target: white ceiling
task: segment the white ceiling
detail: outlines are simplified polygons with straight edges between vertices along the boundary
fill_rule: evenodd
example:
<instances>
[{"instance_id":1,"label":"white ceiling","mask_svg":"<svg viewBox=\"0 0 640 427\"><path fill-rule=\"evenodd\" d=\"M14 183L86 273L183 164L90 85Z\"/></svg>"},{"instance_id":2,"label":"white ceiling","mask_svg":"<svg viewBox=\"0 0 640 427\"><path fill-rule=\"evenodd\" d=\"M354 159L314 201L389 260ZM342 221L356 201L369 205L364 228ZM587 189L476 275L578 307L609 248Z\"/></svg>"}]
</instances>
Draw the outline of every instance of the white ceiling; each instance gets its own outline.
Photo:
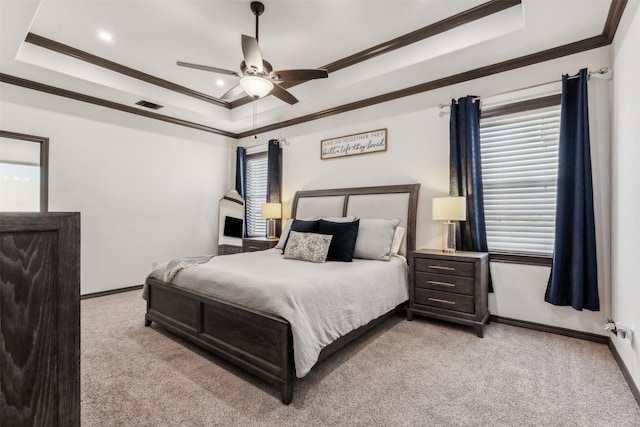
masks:
<instances>
[{"instance_id":1,"label":"white ceiling","mask_svg":"<svg viewBox=\"0 0 640 427\"><path fill-rule=\"evenodd\" d=\"M236 133L251 130L253 123L253 104L229 109L191 97L25 42L26 35L30 32L122 65L218 98L237 82L237 78L177 66L176 61L190 62L238 71L242 56L240 34L255 35L255 19L246 0L0 0L0 72L130 106L143 99L165 105L157 113ZM611 0L522 0L522 4L330 74L328 79L310 81L289 89L301 102L291 106L271 96L257 101L258 127L314 113L437 79L602 34ZM481 0L263 0L266 10L260 18L260 45L263 55L276 69L317 68L483 4ZM107 31L114 37L110 43L98 38L99 31ZM223 79L226 86L217 86L217 79Z\"/></svg>"}]
</instances>

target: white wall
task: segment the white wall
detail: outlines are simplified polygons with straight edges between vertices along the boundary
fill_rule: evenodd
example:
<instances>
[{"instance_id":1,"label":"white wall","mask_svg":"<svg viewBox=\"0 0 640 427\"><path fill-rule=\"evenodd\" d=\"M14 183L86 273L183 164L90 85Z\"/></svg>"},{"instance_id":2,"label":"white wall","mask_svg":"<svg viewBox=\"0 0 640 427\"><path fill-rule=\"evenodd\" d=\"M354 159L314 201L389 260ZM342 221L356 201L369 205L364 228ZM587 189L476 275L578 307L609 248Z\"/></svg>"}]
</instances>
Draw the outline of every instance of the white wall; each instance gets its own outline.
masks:
<instances>
[{"instance_id":1,"label":"white wall","mask_svg":"<svg viewBox=\"0 0 640 427\"><path fill-rule=\"evenodd\" d=\"M629 2L614 41L614 72L612 154L613 164L612 187L612 316L614 320L626 324L632 328L636 335L633 342L612 336L613 343L632 376L637 387L640 387L640 348L638 342L640 338L640 281L637 268L640 260L640 248L637 241L640 236L640 198L637 194L640 183L640 124L637 104L640 97L640 85L638 81L640 66L640 8L638 2Z\"/></svg>"},{"instance_id":2,"label":"white wall","mask_svg":"<svg viewBox=\"0 0 640 427\"><path fill-rule=\"evenodd\" d=\"M610 48L603 48L469 82L290 127L259 135L259 143L272 138L285 139L290 144L283 149L283 185L285 212L289 209L295 190L307 189L411 183L416 181L422 184L419 201L417 247L441 248L441 224L431 219L431 198L448 194L449 124L448 110L439 110L436 105L469 94L487 96L560 79L563 73L575 74L580 68L587 67L593 70L610 65ZM604 334L603 327L608 302L609 272L609 207L608 197L610 185L609 81L595 80L590 83L590 99L592 106L592 138L597 227L600 292L602 312L576 311L569 307L556 307L544 302L544 294L549 274L549 267L527 266L493 262L491 266L496 292L490 296L490 312L496 315L599 334ZM380 128L388 128L388 148L387 152L320 161L320 140ZM252 137L240 141L240 145L250 146L256 143Z\"/></svg>"},{"instance_id":3,"label":"white wall","mask_svg":"<svg viewBox=\"0 0 640 427\"><path fill-rule=\"evenodd\" d=\"M85 294L141 284L150 270L151 263L177 257L213 253L217 245L218 200L227 190L232 145L227 138L111 110L3 84L0 105L0 129L50 138L49 181L49 211L81 211L81 293Z\"/></svg>"}]
</instances>

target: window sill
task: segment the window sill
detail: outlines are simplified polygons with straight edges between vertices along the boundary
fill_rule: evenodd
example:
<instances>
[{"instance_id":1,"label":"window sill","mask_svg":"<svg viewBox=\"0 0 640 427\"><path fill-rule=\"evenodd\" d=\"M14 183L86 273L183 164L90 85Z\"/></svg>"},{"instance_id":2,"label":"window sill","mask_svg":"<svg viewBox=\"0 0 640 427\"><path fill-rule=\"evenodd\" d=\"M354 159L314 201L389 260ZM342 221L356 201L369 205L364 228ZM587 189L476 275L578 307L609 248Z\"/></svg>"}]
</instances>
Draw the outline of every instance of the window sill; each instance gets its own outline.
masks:
<instances>
[{"instance_id":1,"label":"window sill","mask_svg":"<svg viewBox=\"0 0 640 427\"><path fill-rule=\"evenodd\" d=\"M552 257L550 256L535 255L525 254L512 254L508 253L490 252L490 262L496 262L511 263L528 265L547 266L551 267L552 263Z\"/></svg>"}]
</instances>

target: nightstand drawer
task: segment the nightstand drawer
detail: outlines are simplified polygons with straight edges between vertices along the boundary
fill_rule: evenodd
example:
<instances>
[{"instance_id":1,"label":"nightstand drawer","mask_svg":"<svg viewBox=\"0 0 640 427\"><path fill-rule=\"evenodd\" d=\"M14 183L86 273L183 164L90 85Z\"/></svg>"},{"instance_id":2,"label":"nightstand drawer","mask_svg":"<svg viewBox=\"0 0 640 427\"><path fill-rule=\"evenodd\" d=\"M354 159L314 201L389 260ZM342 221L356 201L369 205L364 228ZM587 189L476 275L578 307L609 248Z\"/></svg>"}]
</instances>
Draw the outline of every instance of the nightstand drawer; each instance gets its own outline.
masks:
<instances>
[{"instance_id":1,"label":"nightstand drawer","mask_svg":"<svg viewBox=\"0 0 640 427\"><path fill-rule=\"evenodd\" d=\"M474 302L474 297L470 296L431 290L416 288L415 291L415 303L417 304L449 310L474 314L475 311Z\"/></svg>"},{"instance_id":2,"label":"nightstand drawer","mask_svg":"<svg viewBox=\"0 0 640 427\"><path fill-rule=\"evenodd\" d=\"M264 250L269 249L268 245L266 243L262 242L245 242L247 241L243 242L243 251L245 252L260 251Z\"/></svg>"},{"instance_id":3,"label":"nightstand drawer","mask_svg":"<svg viewBox=\"0 0 640 427\"><path fill-rule=\"evenodd\" d=\"M415 286L418 288L423 288L446 292L458 293L459 294L474 295L474 279L469 277L428 273L420 272L415 272Z\"/></svg>"},{"instance_id":4,"label":"nightstand drawer","mask_svg":"<svg viewBox=\"0 0 640 427\"><path fill-rule=\"evenodd\" d=\"M469 262L453 261L443 260L430 258L415 258L415 270L420 271L434 273L470 277L474 277L474 264Z\"/></svg>"},{"instance_id":5,"label":"nightstand drawer","mask_svg":"<svg viewBox=\"0 0 640 427\"><path fill-rule=\"evenodd\" d=\"M218 255L226 255L240 253L242 252L242 246L238 246L232 245L224 244L218 246Z\"/></svg>"},{"instance_id":6,"label":"nightstand drawer","mask_svg":"<svg viewBox=\"0 0 640 427\"><path fill-rule=\"evenodd\" d=\"M243 252L263 251L275 247L278 242L278 239L253 238L252 238L243 238Z\"/></svg>"}]
</instances>

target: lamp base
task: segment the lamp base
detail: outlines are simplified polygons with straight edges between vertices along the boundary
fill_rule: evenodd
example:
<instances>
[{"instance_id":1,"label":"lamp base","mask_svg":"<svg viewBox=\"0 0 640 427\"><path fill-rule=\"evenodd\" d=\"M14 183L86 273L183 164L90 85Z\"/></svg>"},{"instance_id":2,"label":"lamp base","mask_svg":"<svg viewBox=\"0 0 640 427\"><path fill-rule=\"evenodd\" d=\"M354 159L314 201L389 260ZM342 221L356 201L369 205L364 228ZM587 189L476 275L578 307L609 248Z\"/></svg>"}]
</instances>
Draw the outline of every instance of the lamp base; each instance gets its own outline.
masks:
<instances>
[{"instance_id":1,"label":"lamp base","mask_svg":"<svg viewBox=\"0 0 640 427\"><path fill-rule=\"evenodd\" d=\"M448 253L455 253L456 251L455 223L450 221L446 221L448 222L443 223L443 252Z\"/></svg>"},{"instance_id":2,"label":"lamp base","mask_svg":"<svg viewBox=\"0 0 640 427\"><path fill-rule=\"evenodd\" d=\"M275 239L276 237L276 221L273 219L268 219L267 222L267 238L271 239Z\"/></svg>"}]
</instances>

